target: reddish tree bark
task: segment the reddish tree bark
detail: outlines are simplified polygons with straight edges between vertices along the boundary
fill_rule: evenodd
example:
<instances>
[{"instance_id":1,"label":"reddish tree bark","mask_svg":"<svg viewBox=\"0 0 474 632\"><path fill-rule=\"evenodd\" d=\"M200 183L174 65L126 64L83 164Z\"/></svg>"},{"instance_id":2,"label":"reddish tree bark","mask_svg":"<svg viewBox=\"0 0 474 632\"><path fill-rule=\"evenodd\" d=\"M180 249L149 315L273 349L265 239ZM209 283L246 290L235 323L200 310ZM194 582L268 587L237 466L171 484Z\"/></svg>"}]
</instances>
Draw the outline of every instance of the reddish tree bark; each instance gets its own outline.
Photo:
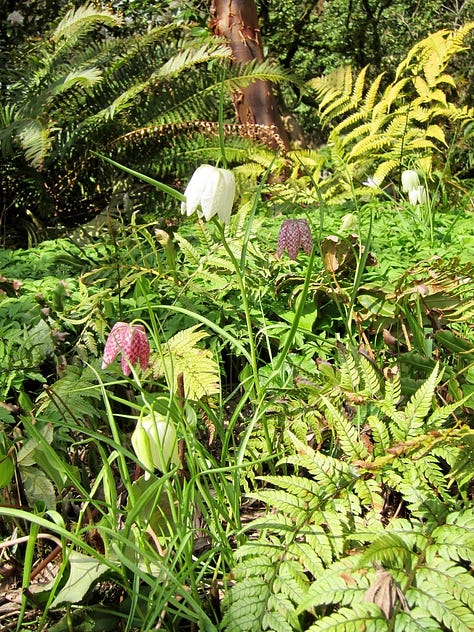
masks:
<instances>
[{"instance_id":1,"label":"reddish tree bark","mask_svg":"<svg viewBox=\"0 0 474 632\"><path fill-rule=\"evenodd\" d=\"M260 62L264 60L256 7L254 0L211 0L211 28L213 33L227 40L232 51L234 61L238 63L246 63L256 60ZM267 135L266 142L273 148L281 148L287 151L290 147L289 140L278 110L276 98L273 93L271 83L267 81L258 80L233 94L233 100L239 123L245 126L263 126L274 132Z\"/></svg>"}]
</instances>

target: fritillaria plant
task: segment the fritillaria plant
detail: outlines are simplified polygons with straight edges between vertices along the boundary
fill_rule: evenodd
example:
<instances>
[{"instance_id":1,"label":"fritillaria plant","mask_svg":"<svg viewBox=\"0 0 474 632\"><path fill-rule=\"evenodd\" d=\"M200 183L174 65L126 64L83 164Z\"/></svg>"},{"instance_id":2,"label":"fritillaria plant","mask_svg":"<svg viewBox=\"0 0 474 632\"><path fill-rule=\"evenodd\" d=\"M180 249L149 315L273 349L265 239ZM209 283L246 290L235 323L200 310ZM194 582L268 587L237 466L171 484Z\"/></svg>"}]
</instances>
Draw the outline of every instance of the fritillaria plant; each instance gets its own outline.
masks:
<instances>
[{"instance_id":1,"label":"fritillaria plant","mask_svg":"<svg viewBox=\"0 0 474 632\"><path fill-rule=\"evenodd\" d=\"M121 353L121 365L122 371L125 376L129 376L133 366L139 362L142 370L146 370L149 362L150 348L144 326L139 324L134 325L124 322L117 322L113 327L109 335L105 346L102 365L102 369L113 363Z\"/></svg>"},{"instance_id":2,"label":"fritillaria plant","mask_svg":"<svg viewBox=\"0 0 474 632\"><path fill-rule=\"evenodd\" d=\"M401 179L403 192L408 193L410 203L414 206L425 203L427 201L426 188L420 184L419 177L417 172L413 170L406 170L402 172Z\"/></svg>"},{"instance_id":3,"label":"fritillaria plant","mask_svg":"<svg viewBox=\"0 0 474 632\"><path fill-rule=\"evenodd\" d=\"M164 473L168 471L170 464L178 465L180 463L178 453L178 442L176 430L174 424L167 418L155 412L139 419L136 427L131 437L131 442L136 455L142 465L145 469L145 479L148 479L155 468Z\"/></svg>"},{"instance_id":4,"label":"fritillaria plant","mask_svg":"<svg viewBox=\"0 0 474 632\"><path fill-rule=\"evenodd\" d=\"M307 255L311 253L313 242L311 231L308 221L304 219L285 219L281 226L278 237L278 248L277 253L280 258L286 249L290 258L294 260L297 256L298 252L302 248Z\"/></svg>"},{"instance_id":5,"label":"fritillaria plant","mask_svg":"<svg viewBox=\"0 0 474 632\"><path fill-rule=\"evenodd\" d=\"M215 215L225 224L229 223L231 213L235 195L235 179L232 171L205 164L196 169L187 186L184 193L185 200L181 205L181 212L189 216L193 215L197 209L198 215L204 217L207 222Z\"/></svg>"}]
</instances>

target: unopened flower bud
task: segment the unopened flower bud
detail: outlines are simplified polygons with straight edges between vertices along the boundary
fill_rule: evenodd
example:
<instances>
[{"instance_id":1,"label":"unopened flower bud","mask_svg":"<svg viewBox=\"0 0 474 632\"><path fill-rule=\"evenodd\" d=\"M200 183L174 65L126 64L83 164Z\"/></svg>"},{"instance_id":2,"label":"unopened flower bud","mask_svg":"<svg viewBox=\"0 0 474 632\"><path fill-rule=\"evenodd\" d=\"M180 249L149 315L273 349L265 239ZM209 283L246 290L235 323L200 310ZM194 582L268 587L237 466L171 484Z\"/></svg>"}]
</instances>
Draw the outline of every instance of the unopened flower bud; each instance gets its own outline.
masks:
<instances>
[{"instance_id":1,"label":"unopened flower bud","mask_svg":"<svg viewBox=\"0 0 474 632\"><path fill-rule=\"evenodd\" d=\"M168 471L170 464L179 464L177 433L173 422L168 418L155 412L140 419L139 420L131 438L132 445L136 455L142 465L146 471L145 478L148 478L151 472L156 468L164 473Z\"/></svg>"}]
</instances>

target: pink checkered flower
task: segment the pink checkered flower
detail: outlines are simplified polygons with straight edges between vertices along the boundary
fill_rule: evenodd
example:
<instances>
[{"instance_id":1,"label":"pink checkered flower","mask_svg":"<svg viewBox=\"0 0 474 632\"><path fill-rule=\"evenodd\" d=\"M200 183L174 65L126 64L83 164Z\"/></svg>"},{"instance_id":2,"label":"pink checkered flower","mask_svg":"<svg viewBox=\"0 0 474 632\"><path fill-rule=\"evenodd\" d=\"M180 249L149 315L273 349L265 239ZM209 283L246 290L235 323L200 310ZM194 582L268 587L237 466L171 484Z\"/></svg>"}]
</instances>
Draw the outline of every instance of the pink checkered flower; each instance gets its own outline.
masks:
<instances>
[{"instance_id":1,"label":"pink checkered flower","mask_svg":"<svg viewBox=\"0 0 474 632\"><path fill-rule=\"evenodd\" d=\"M102 365L102 370L115 361L120 352L122 354L121 363L122 371L125 376L131 375L131 366L136 364L138 360L143 371L147 369L149 361L150 348L145 329L143 325L134 325L123 322L117 322L113 327L109 335L105 346Z\"/></svg>"},{"instance_id":2,"label":"pink checkered flower","mask_svg":"<svg viewBox=\"0 0 474 632\"><path fill-rule=\"evenodd\" d=\"M303 248L304 252L309 255L312 249L313 243L310 226L307 220L303 219L286 219L283 222L278 235L278 257L281 257L286 249L290 258L295 260L300 249Z\"/></svg>"}]
</instances>

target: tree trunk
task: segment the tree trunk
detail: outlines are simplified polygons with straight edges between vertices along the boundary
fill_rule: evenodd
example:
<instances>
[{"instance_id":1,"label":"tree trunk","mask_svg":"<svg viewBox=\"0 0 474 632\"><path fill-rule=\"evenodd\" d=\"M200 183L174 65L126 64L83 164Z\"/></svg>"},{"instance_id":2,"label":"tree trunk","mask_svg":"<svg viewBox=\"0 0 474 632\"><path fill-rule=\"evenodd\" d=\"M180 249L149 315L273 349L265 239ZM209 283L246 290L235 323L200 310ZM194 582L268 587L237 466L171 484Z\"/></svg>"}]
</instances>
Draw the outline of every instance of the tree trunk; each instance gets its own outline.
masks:
<instances>
[{"instance_id":1,"label":"tree trunk","mask_svg":"<svg viewBox=\"0 0 474 632\"><path fill-rule=\"evenodd\" d=\"M226 39L230 45L235 63L246 63L256 60L260 62L264 60L255 2L255 0L212 0L210 12L212 16L211 27L213 33ZM281 148L285 151L290 148L289 140L277 107L277 102L273 93L271 83L267 81L257 80L245 88L236 91L233 95L233 100L239 123L248 128L249 132L264 140L273 149ZM260 125L267 133L263 135L257 131Z\"/></svg>"}]
</instances>

